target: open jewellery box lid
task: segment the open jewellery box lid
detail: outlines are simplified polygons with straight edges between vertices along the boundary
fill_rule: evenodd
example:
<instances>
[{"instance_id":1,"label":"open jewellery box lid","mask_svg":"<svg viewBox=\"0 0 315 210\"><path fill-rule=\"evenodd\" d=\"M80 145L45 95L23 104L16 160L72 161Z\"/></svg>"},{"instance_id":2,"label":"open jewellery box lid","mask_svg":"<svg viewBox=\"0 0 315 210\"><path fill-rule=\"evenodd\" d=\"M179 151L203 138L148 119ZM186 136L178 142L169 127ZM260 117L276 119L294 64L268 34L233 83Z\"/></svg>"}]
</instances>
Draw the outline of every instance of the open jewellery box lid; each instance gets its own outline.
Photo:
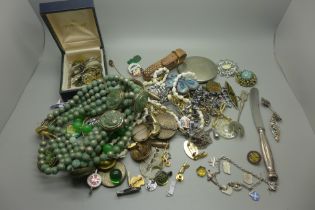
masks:
<instances>
[{"instance_id":1,"label":"open jewellery box lid","mask_svg":"<svg viewBox=\"0 0 315 210\"><path fill-rule=\"evenodd\" d=\"M81 50L91 48L103 48L103 44L98 24L94 6L93 0L70 0L66 1L58 1L46 3L40 3L40 13L43 19L51 33L62 53L69 51Z\"/></svg>"}]
</instances>

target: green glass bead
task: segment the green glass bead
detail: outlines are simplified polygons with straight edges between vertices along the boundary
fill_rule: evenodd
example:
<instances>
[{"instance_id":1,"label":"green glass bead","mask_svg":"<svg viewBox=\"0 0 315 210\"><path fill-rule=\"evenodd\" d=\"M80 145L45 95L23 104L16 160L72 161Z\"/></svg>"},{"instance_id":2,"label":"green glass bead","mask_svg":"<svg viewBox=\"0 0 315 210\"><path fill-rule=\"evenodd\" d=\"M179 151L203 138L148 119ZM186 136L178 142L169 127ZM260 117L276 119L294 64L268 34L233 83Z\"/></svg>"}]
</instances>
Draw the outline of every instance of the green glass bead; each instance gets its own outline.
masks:
<instances>
[{"instance_id":1,"label":"green glass bead","mask_svg":"<svg viewBox=\"0 0 315 210\"><path fill-rule=\"evenodd\" d=\"M118 145L122 150L125 146L125 145L124 141L120 141L117 143L117 147Z\"/></svg>"},{"instance_id":2,"label":"green glass bead","mask_svg":"<svg viewBox=\"0 0 315 210\"><path fill-rule=\"evenodd\" d=\"M81 128L81 131L85 134L87 134L91 132L93 128L93 126L88 124L83 124Z\"/></svg>"},{"instance_id":3,"label":"green glass bead","mask_svg":"<svg viewBox=\"0 0 315 210\"><path fill-rule=\"evenodd\" d=\"M113 151L113 146L110 144L104 144L102 150L104 154L108 154L108 153Z\"/></svg>"},{"instance_id":4,"label":"green glass bead","mask_svg":"<svg viewBox=\"0 0 315 210\"><path fill-rule=\"evenodd\" d=\"M113 184L115 184L115 185L120 183L122 178L122 172L118 169L112 169L110 172L110 179Z\"/></svg>"},{"instance_id":5,"label":"green glass bead","mask_svg":"<svg viewBox=\"0 0 315 210\"><path fill-rule=\"evenodd\" d=\"M77 120L74 120L73 124L72 122L72 126L76 132L80 132L82 128L82 122Z\"/></svg>"}]
</instances>

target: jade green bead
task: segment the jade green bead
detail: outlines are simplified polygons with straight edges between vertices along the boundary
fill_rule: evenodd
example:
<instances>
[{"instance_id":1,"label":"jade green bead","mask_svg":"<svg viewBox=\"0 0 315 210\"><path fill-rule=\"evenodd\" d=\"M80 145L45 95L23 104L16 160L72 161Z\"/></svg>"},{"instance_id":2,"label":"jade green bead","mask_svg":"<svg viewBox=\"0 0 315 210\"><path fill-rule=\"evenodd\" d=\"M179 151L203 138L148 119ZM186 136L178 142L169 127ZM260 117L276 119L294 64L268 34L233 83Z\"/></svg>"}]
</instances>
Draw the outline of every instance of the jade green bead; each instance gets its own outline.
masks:
<instances>
[{"instance_id":1,"label":"jade green bead","mask_svg":"<svg viewBox=\"0 0 315 210\"><path fill-rule=\"evenodd\" d=\"M57 148L55 149L54 150L54 154L56 155L60 154L60 150L61 149Z\"/></svg>"},{"instance_id":2,"label":"jade green bead","mask_svg":"<svg viewBox=\"0 0 315 210\"><path fill-rule=\"evenodd\" d=\"M108 153L113 151L113 146L110 144L104 144L102 148L103 153L108 154Z\"/></svg>"},{"instance_id":3,"label":"jade green bead","mask_svg":"<svg viewBox=\"0 0 315 210\"><path fill-rule=\"evenodd\" d=\"M98 165L100 162L100 157L94 157L94 159L93 160L95 165Z\"/></svg>"},{"instance_id":4,"label":"jade green bead","mask_svg":"<svg viewBox=\"0 0 315 210\"><path fill-rule=\"evenodd\" d=\"M71 159L74 159L75 157L75 152L70 152L69 154Z\"/></svg>"},{"instance_id":5,"label":"jade green bead","mask_svg":"<svg viewBox=\"0 0 315 210\"><path fill-rule=\"evenodd\" d=\"M85 107L84 105L84 110L87 111L88 111L92 108L88 105L86 105Z\"/></svg>"},{"instance_id":6,"label":"jade green bead","mask_svg":"<svg viewBox=\"0 0 315 210\"><path fill-rule=\"evenodd\" d=\"M88 165L88 163L84 161L79 161L81 162L80 167L83 168L87 167Z\"/></svg>"},{"instance_id":7,"label":"jade green bead","mask_svg":"<svg viewBox=\"0 0 315 210\"><path fill-rule=\"evenodd\" d=\"M61 171L65 169L65 165L63 163L59 163L57 166L58 170L62 170Z\"/></svg>"},{"instance_id":8,"label":"jade green bead","mask_svg":"<svg viewBox=\"0 0 315 210\"><path fill-rule=\"evenodd\" d=\"M92 116L95 116L97 114L96 110L92 110L91 113Z\"/></svg>"},{"instance_id":9,"label":"jade green bead","mask_svg":"<svg viewBox=\"0 0 315 210\"><path fill-rule=\"evenodd\" d=\"M95 134L95 138L97 141L101 141L102 139L102 135L101 134L97 134L96 136Z\"/></svg>"},{"instance_id":10,"label":"jade green bead","mask_svg":"<svg viewBox=\"0 0 315 210\"><path fill-rule=\"evenodd\" d=\"M86 152L91 155L92 151L93 153L93 148L91 146L87 146L89 147L86 147Z\"/></svg>"},{"instance_id":11,"label":"jade green bead","mask_svg":"<svg viewBox=\"0 0 315 210\"><path fill-rule=\"evenodd\" d=\"M72 165L68 165L66 169L66 170L70 172L70 171L74 170L73 169Z\"/></svg>"},{"instance_id":12,"label":"jade green bead","mask_svg":"<svg viewBox=\"0 0 315 210\"><path fill-rule=\"evenodd\" d=\"M59 115L60 114L58 110L54 110L53 113L53 114L55 117Z\"/></svg>"},{"instance_id":13,"label":"jade green bead","mask_svg":"<svg viewBox=\"0 0 315 210\"><path fill-rule=\"evenodd\" d=\"M54 117L55 116L51 113L47 115L47 119L52 120Z\"/></svg>"},{"instance_id":14,"label":"jade green bead","mask_svg":"<svg viewBox=\"0 0 315 210\"><path fill-rule=\"evenodd\" d=\"M43 153L39 153L38 156L38 160L41 160L45 158L45 155Z\"/></svg>"},{"instance_id":15,"label":"jade green bead","mask_svg":"<svg viewBox=\"0 0 315 210\"><path fill-rule=\"evenodd\" d=\"M56 127L55 130L56 133L60 133L62 129L60 128L62 127Z\"/></svg>"},{"instance_id":16,"label":"jade green bead","mask_svg":"<svg viewBox=\"0 0 315 210\"><path fill-rule=\"evenodd\" d=\"M70 104L66 103L65 102L64 107L67 111L68 110L71 108Z\"/></svg>"},{"instance_id":17,"label":"jade green bead","mask_svg":"<svg viewBox=\"0 0 315 210\"><path fill-rule=\"evenodd\" d=\"M97 107L95 111L96 111L97 114L101 114L103 112L102 108L98 107Z\"/></svg>"},{"instance_id":18,"label":"jade green bead","mask_svg":"<svg viewBox=\"0 0 315 210\"><path fill-rule=\"evenodd\" d=\"M112 153L119 154L121 152L121 148L117 145L114 145L112 151L114 152Z\"/></svg>"},{"instance_id":19,"label":"jade green bead","mask_svg":"<svg viewBox=\"0 0 315 210\"><path fill-rule=\"evenodd\" d=\"M74 157L78 159L81 159L82 157L82 153L80 152L76 152Z\"/></svg>"},{"instance_id":20,"label":"jade green bead","mask_svg":"<svg viewBox=\"0 0 315 210\"><path fill-rule=\"evenodd\" d=\"M105 96L106 94L106 92L103 88L99 93L100 96Z\"/></svg>"},{"instance_id":21,"label":"jade green bead","mask_svg":"<svg viewBox=\"0 0 315 210\"><path fill-rule=\"evenodd\" d=\"M66 148L61 148L60 152L62 153L60 154L64 154L68 152Z\"/></svg>"},{"instance_id":22,"label":"jade green bead","mask_svg":"<svg viewBox=\"0 0 315 210\"><path fill-rule=\"evenodd\" d=\"M88 91L89 95L92 96L95 94L94 90L92 89Z\"/></svg>"},{"instance_id":23,"label":"jade green bead","mask_svg":"<svg viewBox=\"0 0 315 210\"><path fill-rule=\"evenodd\" d=\"M52 169L51 167L51 173L53 174L57 174L58 172L58 171L57 167L53 167Z\"/></svg>"},{"instance_id":24,"label":"jade green bead","mask_svg":"<svg viewBox=\"0 0 315 210\"><path fill-rule=\"evenodd\" d=\"M73 96L73 100L77 102L78 100L79 102L79 97L80 96L77 95Z\"/></svg>"},{"instance_id":25,"label":"jade green bead","mask_svg":"<svg viewBox=\"0 0 315 210\"><path fill-rule=\"evenodd\" d=\"M91 99L91 103L92 102L96 100L96 98L93 94L90 99Z\"/></svg>"},{"instance_id":26,"label":"jade green bead","mask_svg":"<svg viewBox=\"0 0 315 210\"><path fill-rule=\"evenodd\" d=\"M95 94L99 92L100 91L99 86L98 88L97 86L93 88L93 90Z\"/></svg>"},{"instance_id":27,"label":"jade green bead","mask_svg":"<svg viewBox=\"0 0 315 210\"><path fill-rule=\"evenodd\" d=\"M88 90L86 86L83 86L81 89L83 93L86 93Z\"/></svg>"},{"instance_id":28,"label":"jade green bead","mask_svg":"<svg viewBox=\"0 0 315 210\"><path fill-rule=\"evenodd\" d=\"M94 87L98 85L98 84L97 80L93 80L95 81L92 81L91 85L92 83L92 87L93 85Z\"/></svg>"},{"instance_id":29,"label":"jade green bead","mask_svg":"<svg viewBox=\"0 0 315 210\"><path fill-rule=\"evenodd\" d=\"M131 109L127 108L129 109L125 109L124 113L127 115L130 115L131 113Z\"/></svg>"},{"instance_id":30,"label":"jade green bead","mask_svg":"<svg viewBox=\"0 0 315 210\"><path fill-rule=\"evenodd\" d=\"M102 150L102 147L99 145L97 145L94 149L94 151L97 153L95 154L100 154Z\"/></svg>"},{"instance_id":31,"label":"jade green bead","mask_svg":"<svg viewBox=\"0 0 315 210\"><path fill-rule=\"evenodd\" d=\"M44 172L46 175L50 175L52 173L51 168L50 169L49 167L45 169Z\"/></svg>"},{"instance_id":32,"label":"jade green bead","mask_svg":"<svg viewBox=\"0 0 315 210\"><path fill-rule=\"evenodd\" d=\"M92 140L90 143L92 147L93 145L93 147L97 146L97 141L96 140Z\"/></svg>"},{"instance_id":33,"label":"jade green bead","mask_svg":"<svg viewBox=\"0 0 315 210\"><path fill-rule=\"evenodd\" d=\"M78 91L77 94L79 97L83 96L83 92L82 91Z\"/></svg>"},{"instance_id":34,"label":"jade green bead","mask_svg":"<svg viewBox=\"0 0 315 210\"><path fill-rule=\"evenodd\" d=\"M39 170L41 166L45 164L45 161L43 160L38 160L37 164L39 168Z\"/></svg>"},{"instance_id":35,"label":"jade green bead","mask_svg":"<svg viewBox=\"0 0 315 210\"><path fill-rule=\"evenodd\" d=\"M99 106L103 103L102 102L100 99L97 99L95 102L96 105Z\"/></svg>"},{"instance_id":36,"label":"jade green bead","mask_svg":"<svg viewBox=\"0 0 315 210\"><path fill-rule=\"evenodd\" d=\"M100 133L102 138L104 138L108 136L106 131L101 131Z\"/></svg>"},{"instance_id":37,"label":"jade green bead","mask_svg":"<svg viewBox=\"0 0 315 210\"><path fill-rule=\"evenodd\" d=\"M90 102L90 106L92 109L96 108L96 104L97 103L93 102L91 104Z\"/></svg>"},{"instance_id":38,"label":"jade green bead","mask_svg":"<svg viewBox=\"0 0 315 210\"><path fill-rule=\"evenodd\" d=\"M89 159L90 161L90 155L86 153L83 153L82 156L82 160L88 161Z\"/></svg>"},{"instance_id":39,"label":"jade green bead","mask_svg":"<svg viewBox=\"0 0 315 210\"><path fill-rule=\"evenodd\" d=\"M71 100L68 101L68 102L70 106L74 106L75 105L75 101L71 99Z\"/></svg>"},{"instance_id":40,"label":"jade green bead","mask_svg":"<svg viewBox=\"0 0 315 210\"><path fill-rule=\"evenodd\" d=\"M77 168L80 167L80 160L76 159L75 158L72 162L72 166L73 168Z\"/></svg>"},{"instance_id":41,"label":"jade green bead","mask_svg":"<svg viewBox=\"0 0 315 210\"><path fill-rule=\"evenodd\" d=\"M46 164L44 164L40 166L40 170L43 171L44 171L48 168L50 167Z\"/></svg>"},{"instance_id":42,"label":"jade green bead","mask_svg":"<svg viewBox=\"0 0 315 210\"><path fill-rule=\"evenodd\" d=\"M47 146L47 141L41 141L40 144L41 147L43 147Z\"/></svg>"},{"instance_id":43,"label":"jade green bead","mask_svg":"<svg viewBox=\"0 0 315 210\"><path fill-rule=\"evenodd\" d=\"M108 156L106 154L102 153L100 156L100 160L103 161L108 159Z\"/></svg>"},{"instance_id":44,"label":"jade green bead","mask_svg":"<svg viewBox=\"0 0 315 210\"><path fill-rule=\"evenodd\" d=\"M114 152L113 151L109 151L107 154L109 158L113 158L114 156Z\"/></svg>"},{"instance_id":45,"label":"jade green bead","mask_svg":"<svg viewBox=\"0 0 315 210\"><path fill-rule=\"evenodd\" d=\"M122 150L125 146L125 145L124 141L120 141L117 143L117 147L118 145Z\"/></svg>"}]
</instances>

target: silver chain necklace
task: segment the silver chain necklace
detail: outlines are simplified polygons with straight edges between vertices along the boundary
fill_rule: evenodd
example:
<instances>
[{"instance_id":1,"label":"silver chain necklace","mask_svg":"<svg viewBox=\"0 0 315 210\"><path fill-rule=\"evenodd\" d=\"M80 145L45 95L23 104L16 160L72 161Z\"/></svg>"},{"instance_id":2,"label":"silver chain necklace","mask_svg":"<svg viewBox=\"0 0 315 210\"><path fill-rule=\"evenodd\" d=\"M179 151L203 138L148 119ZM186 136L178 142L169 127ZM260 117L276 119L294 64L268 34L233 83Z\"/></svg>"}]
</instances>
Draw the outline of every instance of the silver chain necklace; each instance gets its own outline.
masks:
<instances>
[{"instance_id":1,"label":"silver chain necklace","mask_svg":"<svg viewBox=\"0 0 315 210\"><path fill-rule=\"evenodd\" d=\"M223 156L218 159L219 160L214 160L215 162L211 164L214 166L216 165L218 170L212 173L209 169L208 171L207 178L208 176L208 181L210 181L214 184L223 192L230 195L232 192L232 190L239 191L243 188L244 188L251 192L252 191L258 186L262 183L263 183L267 184L268 188L268 190L272 191L276 191L277 187L276 183L267 181L266 179L251 172L250 171L245 169L238 164L233 161L230 158ZM217 177L221 172L221 163L222 161L226 161L228 162L243 172L249 174L253 177L257 179L257 180L258 181L251 185L247 185L243 183L239 182L230 182L226 184L228 185L223 185L218 182Z\"/></svg>"}]
</instances>

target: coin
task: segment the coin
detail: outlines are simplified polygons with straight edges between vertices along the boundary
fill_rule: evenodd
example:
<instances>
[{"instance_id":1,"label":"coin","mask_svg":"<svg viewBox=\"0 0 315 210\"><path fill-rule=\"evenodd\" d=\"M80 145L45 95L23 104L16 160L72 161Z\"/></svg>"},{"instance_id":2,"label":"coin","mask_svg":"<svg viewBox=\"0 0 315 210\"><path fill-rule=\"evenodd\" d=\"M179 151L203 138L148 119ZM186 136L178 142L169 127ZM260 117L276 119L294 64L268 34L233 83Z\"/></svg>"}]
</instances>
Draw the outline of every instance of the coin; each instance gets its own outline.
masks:
<instances>
[{"instance_id":1,"label":"coin","mask_svg":"<svg viewBox=\"0 0 315 210\"><path fill-rule=\"evenodd\" d=\"M259 164L261 160L261 156L259 152L257 151L251 151L249 152L248 152L247 156L247 160L252 164L257 165Z\"/></svg>"},{"instance_id":2,"label":"coin","mask_svg":"<svg viewBox=\"0 0 315 210\"><path fill-rule=\"evenodd\" d=\"M160 126L160 131L158 135L157 136L158 139L164 140L172 138L176 133L178 126L177 122L174 116L169 113L165 112L164 113L160 113L156 116L155 117Z\"/></svg>"},{"instance_id":3,"label":"coin","mask_svg":"<svg viewBox=\"0 0 315 210\"><path fill-rule=\"evenodd\" d=\"M136 161L141 161L146 159L150 156L151 150L151 146L149 142L138 142L137 145L131 148L130 153L131 158Z\"/></svg>"},{"instance_id":4,"label":"coin","mask_svg":"<svg viewBox=\"0 0 315 210\"><path fill-rule=\"evenodd\" d=\"M150 134L150 132L145 124L139 124L141 125L136 125L133 130L133 140L137 142L141 142L147 140L149 138Z\"/></svg>"}]
</instances>

